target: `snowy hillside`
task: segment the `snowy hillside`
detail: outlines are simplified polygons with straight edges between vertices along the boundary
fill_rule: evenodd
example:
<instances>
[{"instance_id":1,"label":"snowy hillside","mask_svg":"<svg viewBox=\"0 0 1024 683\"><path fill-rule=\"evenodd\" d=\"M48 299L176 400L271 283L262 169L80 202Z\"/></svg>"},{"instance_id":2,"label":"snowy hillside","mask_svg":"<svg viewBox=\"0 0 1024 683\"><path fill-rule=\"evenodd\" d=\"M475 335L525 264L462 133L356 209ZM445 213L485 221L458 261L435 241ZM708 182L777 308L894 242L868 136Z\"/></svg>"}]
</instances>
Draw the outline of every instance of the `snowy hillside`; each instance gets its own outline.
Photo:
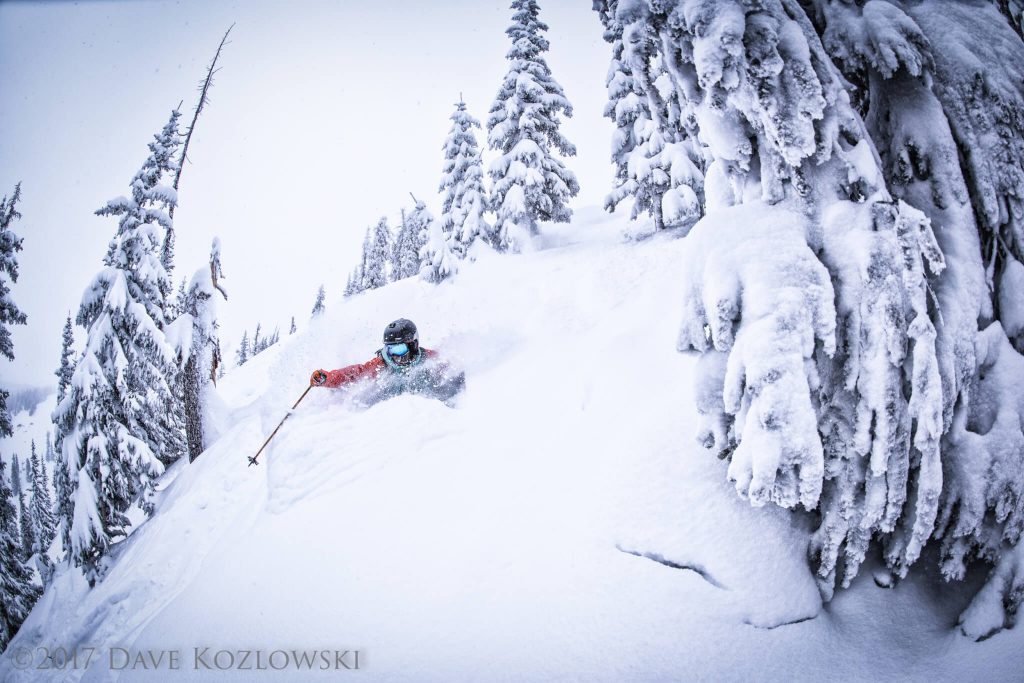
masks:
<instances>
[{"instance_id":1,"label":"snowy hillside","mask_svg":"<svg viewBox=\"0 0 1024 683\"><path fill-rule=\"evenodd\" d=\"M666 313L679 301L685 240L668 233L636 243L623 240L624 219L582 211L572 225L545 233L538 250L517 256L484 258L436 287L413 278L350 298L223 379L219 440L193 464L175 464L159 485L157 512L118 549L107 577L90 592L77 570L58 575L0 661L0 681L164 680L142 665L110 668L109 649L178 651L189 680L253 680L237 660L224 672L211 662L217 650L359 650L360 678L381 681L514 680L1014 680L1024 668L1024 631L1014 628L977 644L959 635L954 623L985 575L981 569L961 584L941 583L931 558L893 590L875 586L868 561L852 587L823 607L805 555L812 523L772 506L754 510L726 480L726 466L693 441L692 360L673 351L680 316ZM314 388L254 468L245 463L305 388L311 371L368 360L385 323L403 315L417 322L423 344L465 368L468 388L455 407L407 395L362 410L341 392ZM86 671L20 670L16 658L28 648L76 647L100 652ZM336 671L308 671L293 662L281 671L258 674L276 680L328 680Z\"/></svg>"}]
</instances>

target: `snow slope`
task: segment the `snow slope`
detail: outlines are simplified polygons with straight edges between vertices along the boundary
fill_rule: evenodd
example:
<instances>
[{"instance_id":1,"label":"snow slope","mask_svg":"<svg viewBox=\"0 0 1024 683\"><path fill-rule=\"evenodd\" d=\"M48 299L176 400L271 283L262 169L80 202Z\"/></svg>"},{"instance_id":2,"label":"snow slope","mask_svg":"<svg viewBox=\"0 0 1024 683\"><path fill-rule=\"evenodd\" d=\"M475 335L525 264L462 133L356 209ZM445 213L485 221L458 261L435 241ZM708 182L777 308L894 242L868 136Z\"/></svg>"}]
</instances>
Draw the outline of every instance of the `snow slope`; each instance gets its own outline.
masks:
<instances>
[{"instance_id":1,"label":"snow slope","mask_svg":"<svg viewBox=\"0 0 1024 683\"><path fill-rule=\"evenodd\" d=\"M0 661L0 680L159 680L153 670L111 670L105 655L83 671L16 670L12 653L21 648L72 646L180 652L187 680L252 680L252 671L194 670L193 647L216 650L320 648L360 651L360 678L391 681L512 680L1014 680L1024 668L1024 631L1017 628L977 644L959 635L954 622L985 574L977 571L962 585L944 585L929 571L918 571L892 590L875 586L867 564L852 588L823 607L805 559L809 522L775 508L751 509L725 479L726 466L694 443L690 359L674 352L684 240L665 234L634 244L621 239L623 223L593 213L546 235L537 251L517 256L484 258L439 287L410 279L348 300L224 379L222 437L195 463L171 468L155 514L123 544L105 581L89 592L75 570L60 574ZM337 367L370 358L385 323L401 315L417 321L423 343L465 366L468 387L455 408L407 395L362 410L341 392L315 389L289 419L255 469L245 463L303 390L312 369ZM274 680L326 680L340 673L289 669L257 675Z\"/></svg>"}]
</instances>

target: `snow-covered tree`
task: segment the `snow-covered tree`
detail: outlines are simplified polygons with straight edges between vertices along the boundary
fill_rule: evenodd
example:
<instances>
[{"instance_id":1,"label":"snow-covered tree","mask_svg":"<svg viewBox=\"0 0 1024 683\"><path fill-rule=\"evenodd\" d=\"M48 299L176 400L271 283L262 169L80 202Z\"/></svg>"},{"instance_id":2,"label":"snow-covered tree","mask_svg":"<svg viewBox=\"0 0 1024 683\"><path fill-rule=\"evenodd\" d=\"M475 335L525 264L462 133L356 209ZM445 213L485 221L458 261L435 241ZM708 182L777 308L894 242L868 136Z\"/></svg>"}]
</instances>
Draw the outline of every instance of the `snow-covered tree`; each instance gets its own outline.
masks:
<instances>
[{"instance_id":1,"label":"snow-covered tree","mask_svg":"<svg viewBox=\"0 0 1024 683\"><path fill-rule=\"evenodd\" d=\"M362 279L362 276L359 270L359 266L357 266L349 276L347 280L346 286L344 291L344 295L346 298L351 296L360 292L359 285Z\"/></svg>"},{"instance_id":2,"label":"snow-covered tree","mask_svg":"<svg viewBox=\"0 0 1024 683\"><path fill-rule=\"evenodd\" d=\"M12 455L12 487L14 499L20 499L23 489L21 478L21 468L18 456L16 453Z\"/></svg>"},{"instance_id":3,"label":"snow-covered tree","mask_svg":"<svg viewBox=\"0 0 1024 683\"><path fill-rule=\"evenodd\" d=\"M420 252L420 277L429 282L438 283L457 273L458 258L452 250L453 241L452 236L443 223L434 219L420 202L416 212L421 214L420 224L422 233L421 238L423 242Z\"/></svg>"},{"instance_id":4,"label":"snow-covered tree","mask_svg":"<svg viewBox=\"0 0 1024 683\"><path fill-rule=\"evenodd\" d=\"M74 339L71 316L69 314L66 319L65 325L63 329L61 355L59 366L54 374L58 377L57 394L57 399L58 403L63 399L70 384L74 369L74 353L73 349Z\"/></svg>"},{"instance_id":5,"label":"snow-covered tree","mask_svg":"<svg viewBox=\"0 0 1024 683\"><path fill-rule=\"evenodd\" d=\"M364 241L362 261L359 270L361 278L359 285L359 292L384 286L389 280L388 268L393 249L391 243L391 231L385 217L381 217L377 224L369 228Z\"/></svg>"},{"instance_id":6,"label":"snow-covered tree","mask_svg":"<svg viewBox=\"0 0 1024 683\"><path fill-rule=\"evenodd\" d=\"M12 491L8 485L5 469L7 464L0 458L0 654L4 651L26 617L40 594L40 589L35 585L30 571L21 558L21 548Z\"/></svg>"},{"instance_id":7,"label":"snow-covered tree","mask_svg":"<svg viewBox=\"0 0 1024 683\"><path fill-rule=\"evenodd\" d=\"M420 253L426 242L429 226L433 219L431 215L427 212L423 203L413 198L416 202L414 210L408 214L403 210L401 214L401 220L398 233L395 242L392 264L392 280L398 280L417 275L420 270Z\"/></svg>"},{"instance_id":8,"label":"snow-covered tree","mask_svg":"<svg viewBox=\"0 0 1024 683\"><path fill-rule=\"evenodd\" d=\"M496 244L493 228L485 218L488 199L484 188L482 158L473 129L480 129L480 123L467 112L465 102L460 99L451 117L452 124L443 146L444 162L439 190L442 195L442 204L440 221L443 233L450 235L450 248L457 258L466 258L477 239L489 244Z\"/></svg>"},{"instance_id":9,"label":"snow-covered tree","mask_svg":"<svg viewBox=\"0 0 1024 683\"><path fill-rule=\"evenodd\" d=\"M931 280L942 402L942 489L933 537L941 542L941 569L947 579L963 579L970 558L981 557L996 564L989 582L962 617L963 632L979 638L1011 623L1024 591L1024 550L1019 543L1024 520L1024 408L1018 383L1024 363L1024 194L1024 44L1003 19L1015 16L1008 5L869 2L858 5L816 2L816 25L830 54L855 89L855 97L878 149L885 178L894 195L922 210L929 219L946 262L946 271Z\"/></svg>"},{"instance_id":10,"label":"snow-covered tree","mask_svg":"<svg viewBox=\"0 0 1024 683\"><path fill-rule=\"evenodd\" d=\"M649 40L641 40L635 35L627 50L623 42L622 25L606 11L600 16L606 27L605 39L612 44L612 58L606 81L609 100L603 114L617 126L611 144L615 175L613 189L605 199L605 208L611 213L627 197L633 200L631 216L634 220L644 211L652 216L656 230L691 224L702 215L703 163L697 144L687 133L673 112L679 110L671 90L667 97L657 90L657 84L665 73L663 62ZM652 114L652 107L661 107L662 111ZM634 74L633 62L638 65L638 75ZM655 92L655 97L648 97L647 90Z\"/></svg>"},{"instance_id":11,"label":"snow-covered tree","mask_svg":"<svg viewBox=\"0 0 1024 683\"><path fill-rule=\"evenodd\" d=\"M251 354L247 330L243 332L243 336L239 345L239 347L236 353L236 364L240 366L246 363L251 358Z\"/></svg>"},{"instance_id":12,"label":"snow-covered tree","mask_svg":"<svg viewBox=\"0 0 1024 683\"><path fill-rule=\"evenodd\" d=\"M49 562L45 554L54 538L56 525L48 475L45 463L39 460L34 440L31 443L31 454L30 461L33 473L32 482L32 496L30 510L33 527L33 542L32 553L40 556L45 564Z\"/></svg>"},{"instance_id":13,"label":"snow-covered tree","mask_svg":"<svg viewBox=\"0 0 1024 683\"><path fill-rule=\"evenodd\" d=\"M1016 282L1021 243L1023 46L992 5L882 2L702 2L695 0L620 2L595 2L597 11L619 27L632 73L640 75L650 110L662 132L683 129L702 145L707 162L703 197L707 212L690 237L680 349L699 353L697 398L701 441L729 462L728 476L752 503L815 510L820 520L809 546L823 596L830 597L835 584L848 585L874 542L894 576L904 576L931 538L941 541L944 575L958 579L972 555L996 562L992 578L964 617L964 632L981 635L1005 624L1024 592L1024 556L1017 545L1024 522L1024 444L1021 393L1010 388L1024 365L1001 323L1007 311L1020 311L1021 293L1001 281ZM665 105L665 92L674 97L679 111ZM653 77L663 89L646 89ZM857 85L852 101L845 84Z\"/></svg>"},{"instance_id":14,"label":"snow-covered tree","mask_svg":"<svg viewBox=\"0 0 1024 683\"><path fill-rule=\"evenodd\" d=\"M265 347L265 340L261 338L261 323L258 322L252 340L252 355L254 356L261 352Z\"/></svg>"},{"instance_id":15,"label":"snow-covered tree","mask_svg":"<svg viewBox=\"0 0 1024 683\"><path fill-rule=\"evenodd\" d=\"M294 334L297 330L297 329L294 316L292 316L291 319L289 330L289 335Z\"/></svg>"},{"instance_id":16,"label":"snow-covered tree","mask_svg":"<svg viewBox=\"0 0 1024 683\"><path fill-rule=\"evenodd\" d=\"M325 289L323 285L321 285L318 290L311 316L315 317L321 315L325 310Z\"/></svg>"},{"instance_id":17,"label":"snow-covered tree","mask_svg":"<svg viewBox=\"0 0 1024 683\"><path fill-rule=\"evenodd\" d=\"M92 583L102 574L101 561L111 543L126 535L129 521L125 511L136 502L147 513L152 511L151 495L155 478L163 472L165 462L172 462L184 452L181 405L172 390L178 374L175 353L164 334L164 306L167 276L161 261L161 242L169 223L167 211L175 202L174 190L164 183L177 142L177 112L173 112L168 123L149 146L150 155L131 183L131 196L114 199L96 213L119 218L118 228L104 259L104 267L85 291L76 321L87 330L86 345L75 369L68 392L55 411L54 420L62 434L62 455L74 501L74 512L63 523L71 525L69 554Z\"/></svg>"},{"instance_id":18,"label":"snow-covered tree","mask_svg":"<svg viewBox=\"0 0 1024 683\"><path fill-rule=\"evenodd\" d=\"M26 325L27 318L10 297L11 290L8 280L13 284L17 282L19 272L16 254L22 250L22 239L13 231L13 223L22 216L15 208L21 196L21 187L19 182L10 197L4 196L0 203L0 355L14 361L13 343L8 325ZM0 387L0 437L13 435L13 428L7 406L8 391Z\"/></svg>"},{"instance_id":19,"label":"snow-covered tree","mask_svg":"<svg viewBox=\"0 0 1024 683\"><path fill-rule=\"evenodd\" d=\"M20 528L20 535L21 547L19 556L22 560L27 561L31 558L36 545L35 526L32 516L32 509L29 491L31 490L31 479L27 482L28 490L23 490L18 499L19 506L18 513Z\"/></svg>"},{"instance_id":20,"label":"snow-covered tree","mask_svg":"<svg viewBox=\"0 0 1024 683\"><path fill-rule=\"evenodd\" d=\"M573 157L577 149L559 132L560 114L571 118L572 108L561 87L554 79L543 55L550 47L543 34L548 28L539 18L538 0L512 0L513 21L506 32L513 44L506 56L510 64L491 109L487 123L489 147L500 154L488 169L492 182L490 205L495 214L496 246L502 250L517 250L522 242L538 232L538 223L543 221L566 222L572 217L567 202L579 192L578 180L554 153Z\"/></svg>"},{"instance_id":21,"label":"snow-covered tree","mask_svg":"<svg viewBox=\"0 0 1024 683\"><path fill-rule=\"evenodd\" d=\"M208 444L204 419L208 412L211 399L210 393L216 384L217 370L221 360L218 334L217 307L218 295L227 300L227 294L220 282L223 277L220 240L215 238L212 244L208 265L198 269L192 277L183 300L182 323L188 333L182 336L180 349L183 367L183 385L185 416L185 429L190 462L195 460L206 448Z\"/></svg>"}]
</instances>

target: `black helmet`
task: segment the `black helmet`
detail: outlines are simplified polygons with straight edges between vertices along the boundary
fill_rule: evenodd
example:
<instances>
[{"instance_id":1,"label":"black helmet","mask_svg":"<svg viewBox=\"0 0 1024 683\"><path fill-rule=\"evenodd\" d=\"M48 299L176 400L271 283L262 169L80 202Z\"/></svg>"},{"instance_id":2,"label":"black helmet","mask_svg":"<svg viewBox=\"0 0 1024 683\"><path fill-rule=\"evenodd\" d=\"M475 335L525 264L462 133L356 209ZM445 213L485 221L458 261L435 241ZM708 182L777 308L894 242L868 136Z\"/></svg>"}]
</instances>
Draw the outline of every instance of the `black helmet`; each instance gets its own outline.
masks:
<instances>
[{"instance_id":1,"label":"black helmet","mask_svg":"<svg viewBox=\"0 0 1024 683\"><path fill-rule=\"evenodd\" d=\"M411 345L418 344L418 334L417 329L414 323L407 319L402 318L389 323L385 329L383 335L383 344L392 344L405 343Z\"/></svg>"}]
</instances>

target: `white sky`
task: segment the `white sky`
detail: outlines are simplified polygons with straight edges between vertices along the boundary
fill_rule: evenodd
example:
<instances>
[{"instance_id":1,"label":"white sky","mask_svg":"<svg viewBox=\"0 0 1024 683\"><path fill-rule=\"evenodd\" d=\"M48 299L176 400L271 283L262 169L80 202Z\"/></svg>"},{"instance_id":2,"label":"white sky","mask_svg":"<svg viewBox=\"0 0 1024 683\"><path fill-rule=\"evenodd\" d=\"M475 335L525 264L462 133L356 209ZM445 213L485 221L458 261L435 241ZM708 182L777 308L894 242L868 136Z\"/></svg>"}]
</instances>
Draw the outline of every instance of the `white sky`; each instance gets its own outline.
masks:
<instances>
[{"instance_id":1,"label":"white sky","mask_svg":"<svg viewBox=\"0 0 1024 683\"><path fill-rule=\"evenodd\" d=\"M189 120L201 78L223 32L235 22L211 96L198 125L179 190L175 283L205 264L212 237L220 236L229 301L221 306L222 344L232 353L244 329L287 330L292 314L301 328L308 319L318 285L326 285L328 306L339 300L367 227L383 214L394 224L413 193L438 214L442 145L450 124L448 118L461 91L471 114L483 123L507 66L509 2L436 0L248 2L138 0L94 2L0 2L0 196L22 181L21 219L14 228L25 239L13 299L29 318L28 326L13 328L16 362L0 361L3 386L50 384L59 359L61 329L68 311L75 317L83 290L98 270L117 221L92 214L110 198L128 193L128 183L148 154L146 145L182 99L183 120ZM575 108L573 118L563 123L563 132L578 148L578 156L566 162L582 184L574 208L600 204L612 181L609 153L611 122L602 118L609 53L597 16L583 0L541 0L541 19L550 25L548 63ZM75 327L79 347L85 334ZM486 147L486 130L477 139Z\"/></svg>"}]
</instances>

